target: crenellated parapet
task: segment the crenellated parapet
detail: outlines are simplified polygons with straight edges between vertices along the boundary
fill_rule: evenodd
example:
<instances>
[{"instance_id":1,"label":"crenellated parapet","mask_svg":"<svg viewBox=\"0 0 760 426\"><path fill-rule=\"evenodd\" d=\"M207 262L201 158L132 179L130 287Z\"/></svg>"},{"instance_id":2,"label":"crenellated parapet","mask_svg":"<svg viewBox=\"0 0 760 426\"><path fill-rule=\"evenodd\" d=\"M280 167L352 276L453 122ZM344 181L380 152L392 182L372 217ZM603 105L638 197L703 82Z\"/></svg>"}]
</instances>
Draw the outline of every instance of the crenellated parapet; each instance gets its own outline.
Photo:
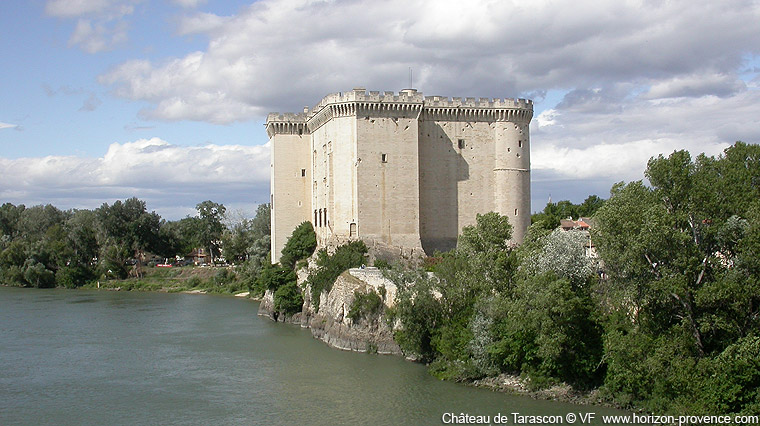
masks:
<instances>
[{"instance_id":1,"label":"crenellated parapet","mask_svg":"<svg viewBox=\"0 0 760 426\"><path fill-rule=\"evenodd\" d=\"M417 118L420 114L424 99L422 95L413 89L404 90L397 94L389 91L385 92L372 91L368 92L363 89L355 89L349 92L330 94L323 98L318 105L314 107L309 114L308 121L308 127L312 132L333 118L374 116L404 118Z\"/></svg>"},{"instance_id":2,"label":"crenellated parapet","mask_svg":"<svg viewBox=\"0 0 760 426\"><path fill-rule=\"evenodd\" d=\"M533 111L533 104L531 100L519 99L464 98L456 97L452 98L436 96L425 96L422 119L436 121L475 121L484 122L507 121L527 124L532 119Z\"/></svg>"},{"instance_id":3,"label":"crenellated parapet","mask_svg":"<svg viewBox=\"0 0 760 426\"><path fill-rule=\"evenodd\" d=\"M276 134L293 134L300 135L308 133L307 123L306 121L307 117L306 113L287 113L283 114L275 113L270 113L265 124L268 136L271 138Z\"/></svg>"},{"instance_id":4,"label":"crenellated parapet","mask_svg":"<svg viewBox=\"0 0 760 426\"><path fill-rule=\"evenodd\" d=\"M267 118L266 128L270 138L275 134L306 134L314 131L333 118L348 117L378 117L417 118L434 121L460 121L487 122L506 121L526 124L531 121L533 114L533 104L531 100L506 98L463 98L459 97L425 96L414 89L407 89L397 93L390 91L383 92L355 89L348 92L335 93L327 95L312 109L305 108L303 113L285 114L271 113Z\"/></svg>"}]
</instances>

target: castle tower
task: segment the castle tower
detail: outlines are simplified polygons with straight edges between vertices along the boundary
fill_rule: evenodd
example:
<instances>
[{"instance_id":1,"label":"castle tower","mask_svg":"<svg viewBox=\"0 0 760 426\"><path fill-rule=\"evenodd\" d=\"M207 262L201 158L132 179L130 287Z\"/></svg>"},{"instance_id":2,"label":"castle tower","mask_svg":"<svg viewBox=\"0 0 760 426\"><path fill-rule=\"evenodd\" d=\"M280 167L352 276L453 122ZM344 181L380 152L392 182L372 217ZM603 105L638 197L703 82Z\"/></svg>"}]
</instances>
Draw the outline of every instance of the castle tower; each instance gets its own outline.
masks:
<instances>
[{"instance_id":1,"label":"castle tower","mask_svg":"<svg viewBox=\"0 0 760 426\"><path fill-rule=\"evenodd\" d=\"M494 166L493 170L494 188L494 211L509 217L513 230L512 240L517 243L521 243L530 224L530 149L529 124L533 111L519 110L508 112L506 117L499 117L494 126Z\"/></svg>"},{"instance_id":2,"label":"castle tower","mask_svg":"<svg viewBox=\"0 0 760 426\"><path fill-rule=\"evenodd\" d=\"M310 185L312 173L310 154L311 138L307 131L305 114L269 114L266 125L266 130L270 139L271 151L270 167L271 239L272 263L277 262L288 238L296 227L305 221L310 221L311 191Z\"/></svg>"}]
</instances>

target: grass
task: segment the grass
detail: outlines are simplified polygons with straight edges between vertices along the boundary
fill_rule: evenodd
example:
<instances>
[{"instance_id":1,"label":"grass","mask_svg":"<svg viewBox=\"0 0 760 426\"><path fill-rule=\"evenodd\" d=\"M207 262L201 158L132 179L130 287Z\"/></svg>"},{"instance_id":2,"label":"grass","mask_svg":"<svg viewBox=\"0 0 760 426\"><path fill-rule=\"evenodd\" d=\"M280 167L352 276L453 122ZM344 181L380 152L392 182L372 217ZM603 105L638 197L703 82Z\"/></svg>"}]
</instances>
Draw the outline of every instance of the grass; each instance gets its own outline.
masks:
<instances>
[{"instance_id":1,"label":"grass","mask_svg":"<svg viewBox=\"0 0 760 426\"><path fill-rule=\"evenodd\" d=\"M209 293L226 294L232 294L249 290L239 280L234 268L226 267L198 267L189 266L170 268L144 267L142 278L112 279L103 279L86 285L82 288L119 290L126 291L145 291L176 292L199 290Z\"/></svg>"}]
</instances>

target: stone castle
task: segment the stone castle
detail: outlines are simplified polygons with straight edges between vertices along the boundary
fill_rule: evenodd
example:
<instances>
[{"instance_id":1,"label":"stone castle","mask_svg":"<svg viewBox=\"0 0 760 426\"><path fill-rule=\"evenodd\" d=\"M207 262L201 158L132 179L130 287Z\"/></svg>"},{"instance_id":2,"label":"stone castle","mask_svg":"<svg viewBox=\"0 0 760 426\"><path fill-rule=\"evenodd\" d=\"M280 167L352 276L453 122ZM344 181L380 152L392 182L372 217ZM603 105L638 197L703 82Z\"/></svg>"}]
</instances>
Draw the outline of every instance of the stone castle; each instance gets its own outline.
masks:
<instances>
[{"instance_id":1,"label":"stone castle","mask_svg":"<svg viewBox=\"0 0 760 426\"><path fill-rule=\"evenodd\" d=\"M493 211L508 216L513 227L513 242L520 243L530 223L530 149L529 126L533 113L532 101L522 99L454 98L425 96L413 89L381 93L355 89L349 92L327 95L313 109L305 108L302 113L269 114L266 125L271 147L271 224L272 262L278 261L287 238L300 223L308 220L314 225L319 247L352 239L362 239L370 246L389 248L404 256L453 249L462 227L475 223L476 214Z\"/></svg>"}]
</instances>

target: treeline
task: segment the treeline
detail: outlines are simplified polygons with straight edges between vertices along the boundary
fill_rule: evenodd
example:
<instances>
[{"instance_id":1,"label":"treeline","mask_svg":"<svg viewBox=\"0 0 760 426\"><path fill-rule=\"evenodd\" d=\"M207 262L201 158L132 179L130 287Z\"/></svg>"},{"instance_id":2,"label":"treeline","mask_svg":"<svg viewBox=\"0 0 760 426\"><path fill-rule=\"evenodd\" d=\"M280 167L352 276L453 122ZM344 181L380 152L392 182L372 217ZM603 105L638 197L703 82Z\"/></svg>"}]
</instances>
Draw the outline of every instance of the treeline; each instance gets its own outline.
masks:
<instances>
[{"instance_id":1,"label":"treeline","mask_svg":"<svg viewBox=\"0 0 760 426\"><path fill-rule=\"evenodd\" d=\"M157 213L147 211L145 202L134 197L111 205L106 203L94 210L61 210L51 205L41 205L30 207L5 203L0 208L0 283L7 285L39 287L78 287L94 280L114 278L122 279L141 267L148 253L173 262L176 256L185 256L200 248L204 249L212 261L226 261L243 265L246 272L239 278L252 282L269 254L270 211L268 205L259 206L255 219L245 219L225 225L225 206L207 200L197 205L198 215L175 221L164 221Z\"/></svg>"},{"instance_id":2,"label":"treeline","mask_svg":"<svg viewBox=\"0 0 760 426\"><path fill-rule=\"evenodd\" d=\"M660 414L760 413L760 146L738 142L717 158L701 155L693 159L686 150L650 159L646 171L648 185L641 181L615 184L606 203L591 197L588 203L595 222L590 234L599 257L587 256L590 236L576 231L565 232L546 225L558 217L577 216L577 211L551 214L558 206L551 206L530 228L525 243L517 249L507 243L512 231L506 218L493 213L478 216L476 225L464 228L456 249L438 256L432 274L394 267L386 273L398 286L396 305L388 314L397 329L395 337L406 353L426 362L437 376L455 380L469 380L506 373L523 375L536 389L564 381L579 389L598 389L601 397L627 407L638 407Z\"/></svg>"}]
</instances>

